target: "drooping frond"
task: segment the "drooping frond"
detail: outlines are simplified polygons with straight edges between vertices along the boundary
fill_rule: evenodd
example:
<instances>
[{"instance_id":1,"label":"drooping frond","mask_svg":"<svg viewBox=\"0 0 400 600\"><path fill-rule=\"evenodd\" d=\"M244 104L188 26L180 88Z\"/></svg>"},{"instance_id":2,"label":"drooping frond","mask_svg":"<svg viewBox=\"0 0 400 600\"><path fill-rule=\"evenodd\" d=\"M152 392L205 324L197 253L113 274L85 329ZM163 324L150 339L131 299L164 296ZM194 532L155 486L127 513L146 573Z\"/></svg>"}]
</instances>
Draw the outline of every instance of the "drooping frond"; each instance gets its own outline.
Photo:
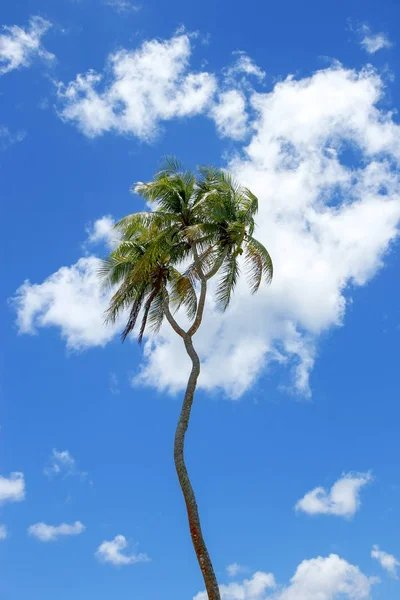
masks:
<instances>
[{"instance_id":1,"label":"drooping frond","mask_svg":"<svg viewBox=\"0 0 400 600\"><path fill-rule=\"evenodd\" d=\"M164 300L164 295L162 291L157 294L152 303L148 316L147 322L150 329L154 334L158 333L161 327L164 317L164 310L163 306Z\"/></svg>"},{"instance_id":2,"label":"drooping frond","mask_svg":"<svg viewBox=\"0 0 400 600\"><path fill-rule=\"evenodd\" d=\"M122 341L125 341L127 337L133 330L136 324L143 302L145 295L144 291L140 291L135 297L132 304L127 323L121 335ZM115 313L113 317L115 321Z\"/></svg>"},{"instance_id":3,"label":"drooping frond","mask_svg":"<svg viewBox=\"0 0 400 600\"><path fill-rule=\"evenodd\" d=\"M176 310L183 306L189 319L194 319L197 311L197 297L192 280L188 277L180 273L177 269L171 268L170 271L170 282L171 290L170 297L172 304L176 306Z\"/></svg>"},{"instance_id":4,"label":"drooping frond","mask_svg":"<svg viewBox=\"0 0 400 600\"><path fill-rule=\"evenodd\" d=\"M224 312L230 303L232 293L233 293L239 277L240 271L238 260L234 253L227 256L222 264L220 271L221 274L218 283L216 293L216 301L217 307Z\"/></svg>"},{"instance_id":5,"label":"drooping frond","mask_svg":"<svg viewBox=\"0 0 400 600\"><path fill-rule=\"evenodd\" d=\"M262 264L263 275L267 284L271 283L273 276L273 263L270 255L266 248L256 239L249 235L250 236L246 236L246 243L251 244L254 248L259 254Z\"/></svg>"},{"instance_id":6,"label":"drooping frond","mask_svg":"<svg viewBox=\"0 0 400 600\"><path fill-rule=\"evenodd\" d=\"M140 330L138 336L138 341L140 345L142 343L143 337L147 323L148 316L153 302L159 291L157 288L154 288L147 298L143 308L143 313Z\"/></svg>"},{"instance_id":7,"label":"drooping frond","mask_svg":"<svg viewBox=\"0 0 400 600\"><path fill-rule=\"evenodd\" d=\"M255 247L252 243L248 242L245 246L245 267L246 267L248 283L252 294L258 290L262 280L263 272L263 262L259 251Z\"/></svg>"}]
</instances>

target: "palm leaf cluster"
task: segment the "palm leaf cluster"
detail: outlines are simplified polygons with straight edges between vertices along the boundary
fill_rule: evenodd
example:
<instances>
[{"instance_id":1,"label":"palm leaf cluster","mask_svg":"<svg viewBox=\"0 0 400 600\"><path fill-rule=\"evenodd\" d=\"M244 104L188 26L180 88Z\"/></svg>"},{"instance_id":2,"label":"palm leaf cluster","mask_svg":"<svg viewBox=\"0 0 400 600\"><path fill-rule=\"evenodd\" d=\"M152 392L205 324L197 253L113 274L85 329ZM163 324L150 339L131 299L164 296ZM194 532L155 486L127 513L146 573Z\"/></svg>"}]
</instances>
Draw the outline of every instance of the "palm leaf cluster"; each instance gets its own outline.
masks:
<instances>
[{"instance_id":1,"label":"palm leaf cluster","mask_svg":"<svg viewBox=\"0 0 400 600\"><path fill-rule=\"evenodd\" d=\"M273 274L271 257L263 245L253 237L254 229L254 218L258 209L258 200L248 189L241 186L227 172L210 167L201 167L196 174L184 169L176 159L167 159L162 168L149 183L137 183L133 191L154 206L154 210L136 213L126 216L115 225L120 235L120 242L103 263L101 270L104 285L118 288L111 300L106 320L114 322L123 311L130 311L122 336L123 340L134 328L141 314L141 321L138 338L140 343L147 326L156 333L162 324L167 302L175 308L183 307L191 321L196 315L198 302L196 291L197 283L218 275L216 300L220 310L226 310L240 274L239 256L243 254L250 288L253 293L257 291L263 278L269 283Z\"/></svg>"}]
</instances>

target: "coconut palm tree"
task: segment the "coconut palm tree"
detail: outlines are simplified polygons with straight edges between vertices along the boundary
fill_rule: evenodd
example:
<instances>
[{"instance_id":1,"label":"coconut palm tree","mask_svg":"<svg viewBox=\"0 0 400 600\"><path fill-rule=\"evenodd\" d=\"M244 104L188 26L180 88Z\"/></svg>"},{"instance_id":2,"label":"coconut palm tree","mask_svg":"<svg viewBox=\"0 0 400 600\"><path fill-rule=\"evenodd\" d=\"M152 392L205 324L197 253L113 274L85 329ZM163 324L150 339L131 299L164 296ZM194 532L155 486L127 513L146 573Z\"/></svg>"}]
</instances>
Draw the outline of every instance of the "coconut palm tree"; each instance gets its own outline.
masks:
<instances>
[{"instance_id":1,"label":"coconut palm tree","mask_svg":"<svg viewBox=\"0 0 400 600\"><path fill-rule=\"evenodd\" d=\"M106 320L113 323L122 314L127 314L126 325L122 333L123 341L134 329L140 316L138 339L141 343L146 327L157 333L165 319L182 339L192 366L175 435L174 456L176 469L186 506L192 541L204 580L209 600L220 600L218 584L201 529L197 503L184 460L184 443L200 369L200 360L193 344L193 337L201 325L207 294L208 283L214 276L218 277L215 296L217 305L222 311L226 310L239 277L241 261L247 273L251 292L257 291L263 278L268 282L272 280L273 270L271 258L264 246L253 237L258 202L256 197L224 171L210 167L200 168L196 174L186 170L174 159L167 159L165 165L149 183L137 183L134 189L145 201L154 205L154 210L130 214L116 224L120 237L119 243L103 263L101 274L104 284L115 290L107 312ZM189 326L181 327L175 316L178 309L185 310Z\"/></svg>"}]
</instances>

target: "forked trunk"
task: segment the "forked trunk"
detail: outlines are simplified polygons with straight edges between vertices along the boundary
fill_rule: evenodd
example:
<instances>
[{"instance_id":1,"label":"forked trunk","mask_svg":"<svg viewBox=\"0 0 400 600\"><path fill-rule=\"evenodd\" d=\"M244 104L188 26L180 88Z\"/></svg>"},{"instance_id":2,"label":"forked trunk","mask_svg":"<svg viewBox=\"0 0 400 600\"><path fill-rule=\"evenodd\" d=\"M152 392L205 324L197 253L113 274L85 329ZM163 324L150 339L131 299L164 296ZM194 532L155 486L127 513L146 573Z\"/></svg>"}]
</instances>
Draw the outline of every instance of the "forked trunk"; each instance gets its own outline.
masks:
<instances>
[{"instance_id":1,"label":"forked trunk","mask_svg":"<svg viewBox=\"0 0 400 600\"><path fill-rule=\"evenodd\" d=\"M188 474L184 458L184 449L185 435L188 427L193 400L197 382L200 371L200 360L193 346L192 339L187 333L183 338L187 352L192 362L192 368L188 382L180 415L176 431L174 445L174 457L176 469L179 481L185 500L191 536L199 565L202 572L208 597L209 600L220 600L220 595L217 581L209 554L202 534L198 509L195 496Z\"/></svg>"}]
</instances>

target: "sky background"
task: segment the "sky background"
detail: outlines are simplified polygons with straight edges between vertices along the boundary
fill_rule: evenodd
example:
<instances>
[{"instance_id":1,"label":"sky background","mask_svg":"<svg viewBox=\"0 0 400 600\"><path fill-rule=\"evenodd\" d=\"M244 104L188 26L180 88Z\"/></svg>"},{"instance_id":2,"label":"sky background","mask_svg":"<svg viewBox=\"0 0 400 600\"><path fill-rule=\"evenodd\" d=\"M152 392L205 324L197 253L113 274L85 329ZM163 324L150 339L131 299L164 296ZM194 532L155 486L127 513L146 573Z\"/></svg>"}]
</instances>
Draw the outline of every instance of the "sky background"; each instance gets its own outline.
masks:
<instances>
[{"instance_id":1,"label":"sky background","mask_svg":"<svg viewBox=\"0 0 400 600\"><path fill-rule=\"evenodd\" d=\"M112 224L124 215L144 208L140 199L129 192L133 182L150 180L165 153L177 155L190 167L206 163L227 167L260 197L258 237L272 253L276 276L271 286L252 298L241 284L229 311L223 317L214 310L211 295L202 330L195 338L204 366L187 439L187 461L197 496L205 535L225 600L286 600L397 599L400 514L399 430L400 256L397 240L400 224L399 31L400 5L390 1L282 2L204 3L146 1L136 6L124 0L20 0L0 8L0 120L0 176L4 213L1 239L3 260L0 443L0 600L25 600L136 598L141 600L202 598L203 584L191 546L184 506L173 465L172 444L188 365L178 338L165 327L157 340L148 338L142 349L133 340L120 344L119 327L105 329L102 316L109 297L99 289L96 275L100 257L113 245Z\"/></svg>"}]
</instances>

